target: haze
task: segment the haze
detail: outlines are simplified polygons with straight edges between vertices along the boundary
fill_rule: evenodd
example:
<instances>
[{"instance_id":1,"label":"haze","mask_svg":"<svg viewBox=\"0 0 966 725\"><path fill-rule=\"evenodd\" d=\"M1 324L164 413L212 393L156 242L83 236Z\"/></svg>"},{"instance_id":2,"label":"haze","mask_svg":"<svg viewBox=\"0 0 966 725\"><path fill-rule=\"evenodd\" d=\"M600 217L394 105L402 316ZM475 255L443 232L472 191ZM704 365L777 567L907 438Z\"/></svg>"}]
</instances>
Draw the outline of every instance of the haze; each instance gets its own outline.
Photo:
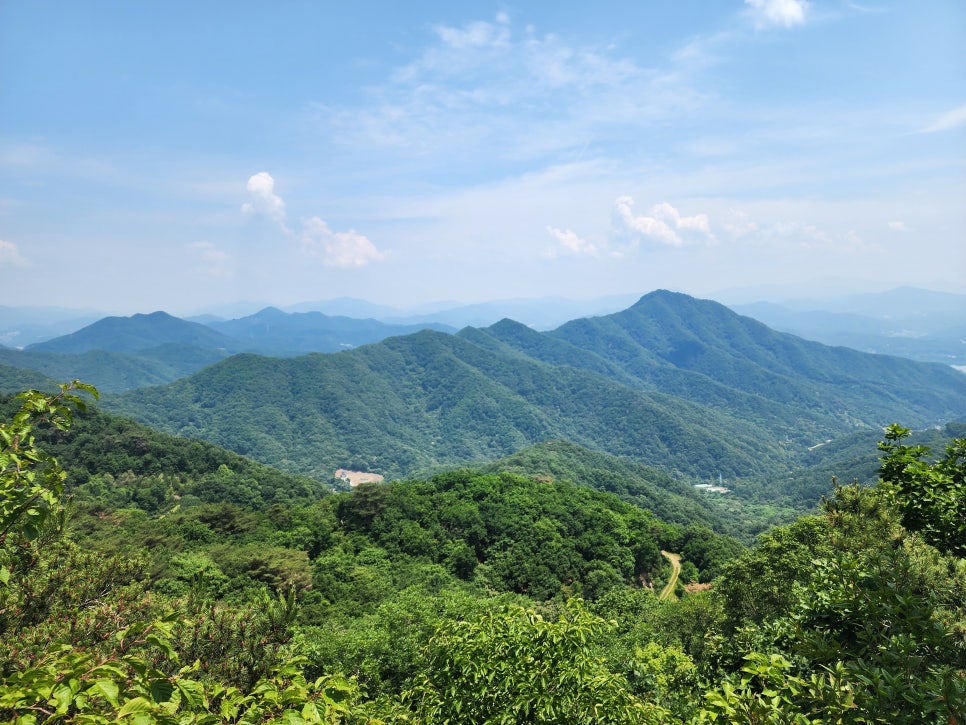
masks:
<instances>
[{"instance_id":1,"label":"haze","mask_svg":"<svg viewBox=\"0 0 966 725\"><path fill-rule=\"evenodd\" d=\"M282 305L346 295L404 307L441 299L465 302L550 295L585 299L668 287L701 296L737 286L850 293L909 285L966 293L966 5L956 0L923 3L778 0L661 3L604 1L595 3L227 3L7 2L0 9L0 305L62 305L125 313L162 309L182 314L246 298Z\"/></svg>"}]
</instances>

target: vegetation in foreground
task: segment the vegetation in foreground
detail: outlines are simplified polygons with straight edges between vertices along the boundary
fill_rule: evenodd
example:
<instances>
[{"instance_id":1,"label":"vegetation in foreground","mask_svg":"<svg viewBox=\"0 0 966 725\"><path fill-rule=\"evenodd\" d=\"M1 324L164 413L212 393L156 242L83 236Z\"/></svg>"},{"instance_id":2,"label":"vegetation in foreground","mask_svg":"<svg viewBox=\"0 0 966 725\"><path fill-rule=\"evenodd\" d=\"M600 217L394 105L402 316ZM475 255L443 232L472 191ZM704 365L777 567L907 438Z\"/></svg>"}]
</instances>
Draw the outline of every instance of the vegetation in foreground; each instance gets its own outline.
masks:
<instances>
[{"instance_id":1,"label":"vegetation in foreground","mask_svg":"<svg viewBox=\"0 0 966 725\"><path fill-rule=\"evenodd\" d=\"M54 397L29 391L0 431L0 717L11 722L301 722L656 723L660 722L847 723L963 723L966 711L966 439L953 440L939 458L904 442L908 431L893 425L882 442L881 482L874 488L837 487L819 514L764 533L746 552L708 530L665 523L609 494L507 474L459 471L424 481L400 482L307 501L272 496L256 470L240 475L225 461L212 470L164 470L118 475L96 470L102 456L59 462L41 447L41 430L50 441L65 436L90 387L71 384ZM682 580L714 579L714 588L659 601L657 594L671 567L659 553L661 547L683 554ZM254 495L243 501L217 500L217 482L245 481ZM67 512L68 470L86 469Z\"/></svg>"}]
</instances>

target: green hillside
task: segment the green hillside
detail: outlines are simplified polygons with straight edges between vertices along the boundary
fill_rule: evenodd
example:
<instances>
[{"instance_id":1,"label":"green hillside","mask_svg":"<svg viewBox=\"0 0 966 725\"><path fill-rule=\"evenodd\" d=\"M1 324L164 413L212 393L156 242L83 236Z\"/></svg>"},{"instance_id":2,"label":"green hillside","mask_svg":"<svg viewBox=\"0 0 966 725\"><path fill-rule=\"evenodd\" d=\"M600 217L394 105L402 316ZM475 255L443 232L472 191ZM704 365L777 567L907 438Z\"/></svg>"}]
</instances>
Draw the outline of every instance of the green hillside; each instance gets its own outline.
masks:
<instances>
[{"instance_id":1,"label":"green hillside","mask_svg":"<svg viewBox=\"0 0 966 725\"><path fill-rule=\"evenodd\" d=\"M541 480L559 480L615 494L624 500L650 511L660 520L683 525L700 524L722 531L731 531L731 523L722 518L718 509L706 496L691 485L677 480L661 470L632 461L589 450L568 441L548 441L525 449L481 467L484 472L509 472Z\"/></svg>"},{"instance_id":2,"label":"green hillside","mask_svg":"<svg viewBox=\"0 0 966 725\"><path fill-rule=\"evenodd\" d=\"M499 355L461 338L427 331L342 353L286 359L239 355L164 387L132 391L105 401L105 405L170 433L205 439L278 467L327 479L340 467L374 471L395 476L437 465L491 460L545 440L567 439L587 447L699 477L763 473L783 464L784 453L756 426L672 396L630 388L586 371Z\"/></svg>"},{"instance_id":3,"label":"green hillside","mask_svg":"<svg viewBox=\"0 0 966 725\"><path fill-rule=\"evenodd\" d=\"M105 350L114 352L133 353L168 343L177 343L196 347L234 351L242 349L235 340L201 324L187 321L159 311L148 314L138 314L128 317L106 317L73 333L28 346L29 351L77 354L92 350Z\"/></svg>"},{"instance_id":4,"label":"green hillside","mask_svg":"<svg viewBox=\"0 0 966 725\"><path fill-rule=\"evenodd\" d=\"M862 353L846 348L830 347L773 330L749 318L738 316L721 304L661 290L645 296L631 308L610 316L572 321L549 334L620 365L622 370L644 381L653 381L664 389L674 377L655 373L655 359L676 370L697 373L730 388L798 409L806 415L815 413L846 426L879 427L899 418L916 426L965 417L966 409L966 377L945 365L914 362L906 359ZM687 383L681 382L668 392L687 395Z\"/></svg>"},{"instance_id":5,"label":"green hillside","mask_svg":"<svg viewBox=\"0 0 966 725\"><path fill-rule=\"evenodd\" d=\"M238 355L168 386L132 391L104 403L170 433L205 439L273 465L326 480L340 466L397 476L438 466L493 460L546 440L568 440L592 450L621 456L693 479L742 478L785 475L804 463L808 447L861 429L874 430L897 419L920 425L957 419L966 408L966 378L950 368L823 346L773 331L718 304L657 291L622 313L572 322L551 333L539 333L507 320L481 331L469 327L454 336L425 331L336 354L277 359Z\"/></svg>"},{"instance_id":6,"label":"green hillside","mask_svg":"<svg viewBox=\"0 0 966 725\"><path fill-rule=\"evenodd\" d=\"M0 719L13 722L51 721L396 723L487 722L641 725L773 722L952 723L966 718L966 530L961 519L966 439L946 441L964 426L951 426L936 439L950 446L931 459L897 427L887 432L882 480L875 488L837 487L818 513L765 533L750 551L701 525L668 524L628 501L675 488L657 472L558 442L532 447L484 471L465 469L318 497L311 481L298 481L205 444L174 439L95 411L66 417L64 402L30 395L20 415L9 398L0 407L0 493ZM67 517L59 468L51 453L61 462L73 502ZM856 450L851 443L818 455L834 458ZM678 489L674 508L690 498ZM524 477L505 469L540 471Z\"/></svg>"}]
</instances>

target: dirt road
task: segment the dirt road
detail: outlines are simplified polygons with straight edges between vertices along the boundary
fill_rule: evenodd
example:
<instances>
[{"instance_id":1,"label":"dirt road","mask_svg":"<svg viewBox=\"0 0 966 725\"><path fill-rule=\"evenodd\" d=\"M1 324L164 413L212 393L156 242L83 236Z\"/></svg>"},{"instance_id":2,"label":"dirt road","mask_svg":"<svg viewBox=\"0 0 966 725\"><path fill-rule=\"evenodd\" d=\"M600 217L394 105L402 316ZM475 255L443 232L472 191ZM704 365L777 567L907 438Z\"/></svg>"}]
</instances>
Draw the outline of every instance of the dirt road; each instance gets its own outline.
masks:
<instances>
[{"instance_id":1,"label":"dirt road","mask_svg":"<svg viewBox=\"0 0 966 725\"><path fill-rule=\"evenodd\" d=\"M666 557L672 564L672 574L667 584L661 592L659 596L659 600L663 601L673 596L679 576L681 568L680 561L680 555L661 550L662 555Z\"/></svg>"}]
</instances>

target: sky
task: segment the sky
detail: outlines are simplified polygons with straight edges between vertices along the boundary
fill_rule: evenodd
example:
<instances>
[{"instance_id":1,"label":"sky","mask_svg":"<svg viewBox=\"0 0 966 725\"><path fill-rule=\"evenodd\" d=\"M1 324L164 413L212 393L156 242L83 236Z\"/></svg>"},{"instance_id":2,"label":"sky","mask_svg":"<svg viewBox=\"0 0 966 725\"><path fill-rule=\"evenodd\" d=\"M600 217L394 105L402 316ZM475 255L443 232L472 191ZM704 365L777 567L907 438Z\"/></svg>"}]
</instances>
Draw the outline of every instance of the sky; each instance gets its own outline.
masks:
<instances>
[{"instance_id":1,"label":"sky","mask_svg":"<svg viewBox=\"0 0 966 725\"><path fill-rule=\"evenodd\" d=\"M241 299L283 305L348 296L406 308L438 300L461 302L552 296L582 299L668 288L703 297L738 288L762 289L762 295L875 291L910 285L966 294L966 4L959 0L717 0L554 2L244 2L117 2L6 0L0 3L0 305L56 305L126 314L158 310L188 315Z\"/></svg>"}]
</instances>

